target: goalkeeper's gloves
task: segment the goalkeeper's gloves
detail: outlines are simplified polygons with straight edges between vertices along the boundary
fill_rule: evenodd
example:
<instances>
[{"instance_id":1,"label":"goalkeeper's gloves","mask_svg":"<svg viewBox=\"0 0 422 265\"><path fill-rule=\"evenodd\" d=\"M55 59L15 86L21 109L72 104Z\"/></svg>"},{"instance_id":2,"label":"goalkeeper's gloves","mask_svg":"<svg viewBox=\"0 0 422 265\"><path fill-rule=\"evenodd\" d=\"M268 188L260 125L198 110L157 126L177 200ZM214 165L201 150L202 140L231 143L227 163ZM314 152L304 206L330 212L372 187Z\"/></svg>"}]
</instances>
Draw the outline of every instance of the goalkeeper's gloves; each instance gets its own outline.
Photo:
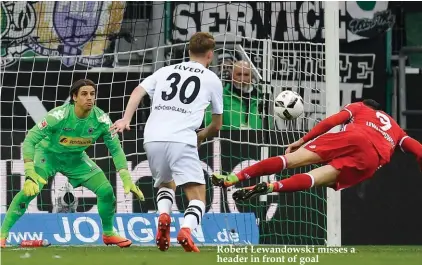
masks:
<instances>
[{"instance_id":1,"label":"goalkeeper's gloves","mask_svg":"<svg viewBox=\"0 0 422 265\"><path fill-rule=\"evenodd\" d=\"M128 170L126 169L121 169L119 172L121 179L123 183L124 191L125 194L128 194L130 192L138 198L139 200L144 201L145 201L144 195L143 194L141 190L132 182L130 174Z\"/></svg>"},{"instance_id":2,"label":"goalkeeper's gloves","mask_svg":"<svg viewBox=\"0 0 422 265\"><path fill-rule=\"evenodd\" d=\"M34 196L38 194L40 190L39 189L39 183L43 184L44 185L48 183L40 176L35 172L34 163L32 162L26 162L24 164L25 178L26 176L25 181L23 187L23 191L25 196Z\"/></svg>"}]
</instances>

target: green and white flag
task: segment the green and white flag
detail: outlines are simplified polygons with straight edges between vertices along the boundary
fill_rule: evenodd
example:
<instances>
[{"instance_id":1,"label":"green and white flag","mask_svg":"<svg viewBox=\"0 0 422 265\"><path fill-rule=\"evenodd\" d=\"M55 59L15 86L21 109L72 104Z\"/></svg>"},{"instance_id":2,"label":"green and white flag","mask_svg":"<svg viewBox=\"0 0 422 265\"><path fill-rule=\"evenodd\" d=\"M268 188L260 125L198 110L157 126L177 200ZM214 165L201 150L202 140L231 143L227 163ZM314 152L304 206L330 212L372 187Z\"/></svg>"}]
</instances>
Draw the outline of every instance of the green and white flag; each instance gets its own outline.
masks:
<instances>
[{"instance_id":1,"label":"green and white flag","mask_svg":"<svg viewBox=\"0 0 422 265\"><path fill-rule=\"evenodd\" d=\"M386 31L394 25L395 21L395 17L388 8L388 1L346 1L346 8L347 14L346 18L347 28L347 41L350 42L362 39L372 38Z\"/></svg>"}]
</instances>

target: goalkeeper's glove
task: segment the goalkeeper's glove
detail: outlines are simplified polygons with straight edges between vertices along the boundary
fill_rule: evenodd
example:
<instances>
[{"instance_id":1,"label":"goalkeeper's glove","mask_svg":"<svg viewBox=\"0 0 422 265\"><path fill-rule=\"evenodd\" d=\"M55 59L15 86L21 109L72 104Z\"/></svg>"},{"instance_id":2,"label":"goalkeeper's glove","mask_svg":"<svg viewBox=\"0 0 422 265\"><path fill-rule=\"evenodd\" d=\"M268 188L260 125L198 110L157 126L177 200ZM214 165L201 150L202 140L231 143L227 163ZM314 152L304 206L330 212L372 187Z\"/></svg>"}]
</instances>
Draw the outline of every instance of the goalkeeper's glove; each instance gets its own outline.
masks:
<instances>
[{"instance_id":1,"label":"goalkeeper's glove","mask_svg":"<svg viewBox=\"0 0 422 265\"><path fill-rule=\"evenodd\" d=\"M36 173L34 167L34 163L32 162L26 162L25 164L24 162L25 179L24 186L23 184L23 189L24 195L29 196L34 196L38 194L40 190L39 189L39 183L43 184L44 185L48 183L40 176Z\"/></svg>"},{"instance_id":2,"label":"goalkeeper's glove","mask_svg":"<svg viewBox=\"0 0 422 265\"><path fill-rule=\"evenodd\" d=\"M123 183L124 191L125 194L128 194L130 192L138 198L139 200L144 201L145 201L144 195L143 194L141 190L132 182L130 174L128 170L126 169L121 169L119 172L121 179Z\"/></svg>"}]
</instances>

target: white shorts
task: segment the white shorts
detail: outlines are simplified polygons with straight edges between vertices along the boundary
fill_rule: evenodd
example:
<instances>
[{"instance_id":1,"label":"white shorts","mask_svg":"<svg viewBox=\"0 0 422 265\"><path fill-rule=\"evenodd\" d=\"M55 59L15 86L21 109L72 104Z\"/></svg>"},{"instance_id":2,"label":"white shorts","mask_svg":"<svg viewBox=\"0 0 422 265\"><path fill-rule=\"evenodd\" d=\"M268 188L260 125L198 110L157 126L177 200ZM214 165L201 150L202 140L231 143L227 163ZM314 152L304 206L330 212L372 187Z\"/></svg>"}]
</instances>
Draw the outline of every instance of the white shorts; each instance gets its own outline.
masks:
<instances>
[{"instance_id":1,"label":"white shorts","mask_svg":"<svg viewBox=\"0 0 422 265\"><path fill-rule=\"evenodd\" d=\"M155 180L154 187L158 187L162 183L168 183L174 180L176 185L179 186L191 182L202 184L205 184L204 174L201 166L197 148L194 146L183 143L173 142L149 142L144 144L144 148L146 152L153 179Z\"/></svg>"}]
</instances>

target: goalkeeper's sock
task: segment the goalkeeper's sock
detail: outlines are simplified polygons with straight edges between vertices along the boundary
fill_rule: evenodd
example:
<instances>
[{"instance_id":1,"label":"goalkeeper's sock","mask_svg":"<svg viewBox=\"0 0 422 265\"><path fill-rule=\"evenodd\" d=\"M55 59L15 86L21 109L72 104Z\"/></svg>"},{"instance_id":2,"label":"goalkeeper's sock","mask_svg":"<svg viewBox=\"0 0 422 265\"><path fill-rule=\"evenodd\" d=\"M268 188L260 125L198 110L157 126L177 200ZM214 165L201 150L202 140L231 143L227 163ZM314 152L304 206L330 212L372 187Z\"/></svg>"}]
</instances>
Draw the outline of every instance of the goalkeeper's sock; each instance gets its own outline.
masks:
<instances>
[{"instance_id":1,"label":"goalkeeper's sock","mask_svg":"<svg viewBox=\"0 0 422 265\"><path fill-rule=\"evenodd\" d=\"M201 223L203 215L205 212L205 203L200 200L191 200L186 210L185 211L183 224L180 228L188 228L192 231Z\"/></svg>"},{"instance_id":2,"label":"goalkeeper's sock","mask_svg":"<svg viewBox=\"0 0 422 265\"><path fill-rule=\"evenodd\" d=\"M297 174L290 177L274 183L271 183L270 186L272 186L272 191L275 192L290 192L301 191L309 189L314 186L314 177L307 173L303 173L305 174Z\"/></svg>"},{"instance_id":3,"label":"goalkeeper's sock","mask_svg":"<svg viewBox=\"0 0 422 265\"><path fill-rule=\"evenodd\" d=\"M8 209L5 217L2 224L1 229L1 233L0 237L3 238L7 238L8 234L10 230L13 226L20 218L25 212L29 204L36 196L31 196L29 197L24 195L23 191L20 191L13 199Z\"/></svg>"},{"instance_id":4,"label":"goalkeeper's sock","mask_svg":"<svg viewBox=\"0 0 422 265\"><path fill-rule=\"evenodd\" d=\"M157 195L157 207L159 214L165 213L170 214L173 203L174 202L175 194L174 190L167 188L163 187L158 190Z\"/></svg>"},{"instance_id":5,"label":"goalkeeper's sock","mask_svg":"<svg viewBox=\"0 0 422 265\"><path fill-rule=\"evenodd\" d=\"M95 192L97 196L97 201L98 211L102 222L103 234L107 236L111 236L115 234L113 230L113 221L115 212L116 204L116 199L114 195L113 189L110 183L107 182L102 184Z\"/></svg>"},{"instance_id":6,"label":"goalkeeper's sock","mask_svg":"<svg viewBox=\"0 0 422 265\"><path fill-rule=\"evenodd\" d=\"M286 156L278 156L274 157L271 157L263 160L257 163L242 170L238 173L236 175L240 181L261 176L269 175L281 172L282 170L287 168L287 161L285 157Z\"/></svg>"}]
</instances>

